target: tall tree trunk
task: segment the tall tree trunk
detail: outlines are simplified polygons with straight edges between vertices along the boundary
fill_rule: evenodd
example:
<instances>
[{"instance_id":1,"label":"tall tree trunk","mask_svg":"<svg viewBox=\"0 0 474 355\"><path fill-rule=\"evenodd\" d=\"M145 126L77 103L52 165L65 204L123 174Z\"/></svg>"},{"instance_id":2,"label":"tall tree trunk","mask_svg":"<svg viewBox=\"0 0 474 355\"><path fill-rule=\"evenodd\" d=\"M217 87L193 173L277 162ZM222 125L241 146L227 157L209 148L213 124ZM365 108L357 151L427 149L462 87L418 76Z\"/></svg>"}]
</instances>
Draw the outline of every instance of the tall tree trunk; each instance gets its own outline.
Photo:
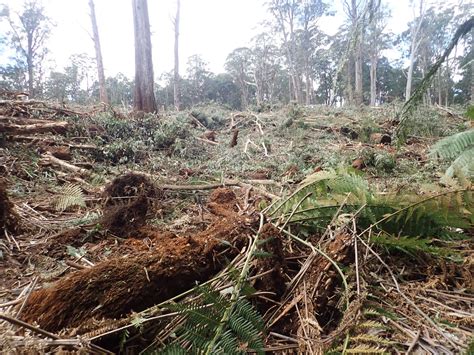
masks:
<instances>
[{"instance_id":1,"label":"tall tree trunk","mask_svg":"<svg viewBox=\"0 0 474 355\"><path fill-rule=\"evenodd\" d=\"M35 96L34 87L34 74L33 53L33 40L32 35L28 34L27 37L27 59L28 81L28 89L30 98L32 98Z\"/></svg>"},{"instance_id":2,"label":"tall tree trunk","mask_svg":"<svg viewBox=\"0 0 474 355\"><path fill-rule=\"evenodd\" d=\"M417 23L413 25L411 32L410 58L409 66L407 76L406 88L405 93L405 103L409 100L411 96L412 83L413 71L416 57L419 45L419 39L418 39L420 32L422 22L423 18L423 0L420 0L419 14Z\"/></svg>"},{"instance_id":3,"label":"tall tree trunk","mask_svg":"<svg viewBox=\"0 0 474 355\"><path fill-rule=\"evenodd\" d=\"M90 13L91 21L92 21L93 37L94 44L96 56L97 70L98 74L99 86L99 98L102 103L108 104L109 102L107 94L103 62L99 35L94 3L93 0L89 0Z\"/></svg>"},{"instance_id":4,"label":"tall tree trunk","mask_svg":"<svg viewBox=\"0 0 474 355\"><path fill-rule=\"evenodd\" d=\"M180 0L177 0L177 9L176 16L174 22L175 37L174 50L174 105L176 110L179 111L180 109L180 86L179 63L179 34L180 12Z\"/></svg>"},{"instance_id":5,"label":"tall tree trunk","mask_svg":"<svg viewBox=\"0 0 474 355\"><path fill-rule=\"evenodd\" d=\"M346 93L348 104L352 104L354 99L353 95L354 95L352 83L352 71L351 69L353 61L352 59L353 58L349 59L346 65L347 74L346 75L347 82L346 85Z\"/></svg>"},{"instance_id":6,"label":"tall tree trunk","mask_svg":"<svg viewBox=\"0 0 474 355\"><path fill-rule=\"evenodd\" d=\"M474 106L474 60L471 60L471 80L470 101L470 105L473 106Z\"/></svg>"},{"instance_id":7,"label":"tall tree trunk","mask_svg":"<svg viewBox=\"0 0 474 355\"><path fill-rule=\"evenodd\" d=\"M134 109L138 111L151 112L156 112L157 108L154 93L154 79L152 57L152 52L150 28L147 3L147 0L132 0L134 24L135 46L135 78L134 101Z\"/></svg>"},{"instance_id":8,"label":"tall tree trunk","mask_svg":"<svg viewBox=\"0 0 474 355\"><path fill-rule=\"evenodd\" d=\"M377 70L377 62L378 58L374 55L371 56L370 77L370 105L375 107L376 103L376 94Z\"/></svg>"},{"instance_id":9,"label":"tall tree trunk","mask_svg":"<svg viewBox=\"0 0 474 355\"><path fill-rule=\"evenodd\" d=\"M355 65L355 86L354 97L356 105L362 105L363 101L363 79L362 56L362 50L361 46L360 39L358 43L356 48Z\"/></svg>"},{"instance_id":10,"label":"tall tree trunk","mask_svg":"<svg viewBox=\"0 0 474 355\"><path fill-rule=\"evenodd\" d=\"M353 31L357 31L355 40L356 42L354 52L354 76L355 74L354 83L355 83L354 98L356 105L361 105L363 101L363 97L362 60L362 38L363 26L360 25L359 21L363 21L358 18L357 4L357 0L351 0L352 14L352 19Z\"/></svg>"},{"instance_id":11,"label":"tall tree trunk","mask_svg":"<svg viewBox=\"0 0 474 355\"><path fill-rule=\"evenodd\" d=\"M309 72L309 68L307 66L306 69L306 73L305 77L306 83L306 105L310 105L311 103L311 94L312 90L311 79Z\"/></svg>"},{"instance_id":12,"label":"tall tree trunk","mask_svg":"<svg viewBox=\"0 0 474 355\"><path fill-rule=\"evenodd\" d=\"M438 92L438 104L441 105L442 105L442 85L441 74L441 70L438 70L437 74Z\"/></svg>"}]
</instances>

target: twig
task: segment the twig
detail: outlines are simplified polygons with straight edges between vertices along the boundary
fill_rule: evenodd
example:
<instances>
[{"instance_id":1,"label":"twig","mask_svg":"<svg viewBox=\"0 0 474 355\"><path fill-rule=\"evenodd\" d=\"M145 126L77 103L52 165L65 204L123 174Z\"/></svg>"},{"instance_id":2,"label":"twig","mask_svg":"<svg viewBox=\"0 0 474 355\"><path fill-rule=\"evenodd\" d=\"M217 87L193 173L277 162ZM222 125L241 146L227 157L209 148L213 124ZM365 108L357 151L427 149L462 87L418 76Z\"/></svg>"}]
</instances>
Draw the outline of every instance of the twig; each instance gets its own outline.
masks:
<instances>
[{"instance_id":1,"label":"twig","mask_svg":"<svg viewBox=\"0 0 474 355\"><path fill-rule=\"evenodd\" d=\"M196 139L203 142L213 145L220 145L218 144L220 143L216 142L203 138L199 137L195 137L195 139Z\"/></svg>"},{"instance_id":2,"label":"twig","mask_svg":"<svg viewBox=\"0 0 474 355\"><path fill-rule=\"evenodd\" d=\"M31 294L34 289L39 278L36 276L31 283L26 294L26 295L20 308L16 314L17 319L20 315Z\"/></svg>"},{"instance_id":3,"label":"twig","mask_svg":"<svg viewBox=\"0 0 474 355\"><path fill-rule=\"evenodd\" d=\"M379 255L358 235L357 237L364 245L380 262L388 271L395 285L396 290L405 301L410 305L426 320L427 320L430 325L435 328L437 332L447 340L453 347L457 348L457 344L454 343L436 323L427 315L410 299L401 291L400 287L396 278L391 269Z\"/></svg>"},{"instance_id":4,"label":"twig","mask_svg":"<svg viewBox=\"0 0 474 355\"><path fill-rule=\"evenodd\" d=\"M419 329L416 334L408 348L406 354L409 355L411 352L415 347L420 337L421 332Z\"/></svg>"},{"instance_id":5,"label":"twig","mask_svg":"<svg viewBox=\"0 0 474 355\"><path fill-rule=\"evenodd\" d=\"M56 340L61 340L61 338L57 335L49 332L38 327L33 326L25 322L15 318L9 316L3 313L0 313L0 318L10 323L27 329L33 332L47 337ZM101 347L91 343L89 343L90 348L100 353L113 354L113 353ZM75 345L80 345L79 343Z\"/></svg>"}]
</instances>

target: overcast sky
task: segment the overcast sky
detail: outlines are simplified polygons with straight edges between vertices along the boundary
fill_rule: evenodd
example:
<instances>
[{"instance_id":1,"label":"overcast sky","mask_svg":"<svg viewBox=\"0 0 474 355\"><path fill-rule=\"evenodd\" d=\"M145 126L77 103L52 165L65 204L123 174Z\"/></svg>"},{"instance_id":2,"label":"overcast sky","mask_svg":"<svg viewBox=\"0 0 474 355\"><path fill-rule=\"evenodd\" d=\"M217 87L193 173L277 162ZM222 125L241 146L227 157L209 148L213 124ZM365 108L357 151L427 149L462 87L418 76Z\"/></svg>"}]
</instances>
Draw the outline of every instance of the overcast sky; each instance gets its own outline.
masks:
<instances>
[{"instance_id":1,"label":"overcast sky","mask_svg":"<svg viewBox=\"0 0 474 355\"><path fill-rule=\"evenodd\" d=\"M265 5L265 0L181 0L181 29L180 44L181 72L184 73L187 58L194 54L200 54L208 62L212 71L222 73L226 56L235 48L249 45L251 38L260 32L262 21L269 18ZM132 78L134 71L134 53L132 8L130 0L95 0L97 20L99 27L106 76L121 72ZM53 68L60 70L68 64L68 58L72 54L85 52L93 56L94 52L93 44L89 36L91 25L89 14L88 0L43 0L47 14L56 25L48 42ZM176 10L176 0L148 0L151 25L154 67L156 76L173 68L173 52L174 40L172 19ZM381 0L391 7L392 16L387 29L397 33L403 31L413 16L409 0ZM333 34L344 19L341 4L342 0L335 0L334 5L337 12L335 17L323 19L320 23L323 30L328 33ZM16 9L21 8L22 0L0 0L0 2ZM432 0L431 3L449 3L456 4L463 0ZM0 65L5 63L5 55L0 60ZM5 22L0 29L5 31Z\"/></svg>"}]
</instances>

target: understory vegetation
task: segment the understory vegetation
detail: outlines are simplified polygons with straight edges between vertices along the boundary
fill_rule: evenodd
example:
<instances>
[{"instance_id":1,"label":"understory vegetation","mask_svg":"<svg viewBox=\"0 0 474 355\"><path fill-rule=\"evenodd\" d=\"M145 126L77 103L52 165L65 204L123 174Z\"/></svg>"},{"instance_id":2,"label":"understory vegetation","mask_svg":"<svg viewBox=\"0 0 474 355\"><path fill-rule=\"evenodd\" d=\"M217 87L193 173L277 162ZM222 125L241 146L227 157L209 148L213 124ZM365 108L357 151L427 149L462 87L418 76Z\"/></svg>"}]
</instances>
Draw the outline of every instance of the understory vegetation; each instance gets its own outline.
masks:
<instances>
[{"instance_id":1,"label":"understory vegetation","mask_svg":"<svg viewBox=\"0 0 474 355\"><path fill-rule=\"evenodd\" d=\"M226 354L267 351L345 353L394 353L414 349L434 353L463 353L472 344L472 250L474 198L472 188L472 121L459 107L448 113L435 107L422 107L413 117L430 116L431 120L418 120L416 131L399 148L389 142L391 122L401 107L394 104L376 108L339 108L294 106L262 112L235 112L219 106L201 106L185 112L126 116L116 109L98 108L85 111L80 106L62 113L68 128L60 134L4 134L2 152L2 201L5 211L1 225L5 236L1 241L2 288L3 330L2 349L52 350L59 347L78 350L178 354ZM62 108L33 102L2 103L3 113L17 123L14 112L29 112L22 127L39 114L45 119ZM15 318L31 323L21 337L16 332ZM18 279L25 295L15 302ZM33 290L48 283L49 287Z\"/></svg>"}]
</instances>

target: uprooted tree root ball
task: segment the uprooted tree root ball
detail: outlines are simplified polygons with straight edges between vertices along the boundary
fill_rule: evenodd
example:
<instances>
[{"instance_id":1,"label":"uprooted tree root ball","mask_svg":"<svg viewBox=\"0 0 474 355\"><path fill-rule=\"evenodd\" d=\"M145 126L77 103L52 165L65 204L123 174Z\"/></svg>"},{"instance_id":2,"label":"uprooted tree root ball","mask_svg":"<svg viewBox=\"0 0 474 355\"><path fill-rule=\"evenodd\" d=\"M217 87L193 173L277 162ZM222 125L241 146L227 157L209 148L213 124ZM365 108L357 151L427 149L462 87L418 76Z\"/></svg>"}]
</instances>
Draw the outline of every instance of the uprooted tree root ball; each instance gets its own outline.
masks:
<instances>
[{"instance_id":1,"label":"uprooted tree root ball","mask_svg":"<svg viewBox=\"0 0 474 355\"><path fill-rule=\"evenodd\" d=\"M101 226L108 230L115 235L123 238L128 237L135 232L139 228L145 225L146 221L146 217L149 207L149 202L146 196L142 195L128 202L107 207L101 220Z\"/></svg>"},{"instance_id":2,"label":"uprooted tree root ball","mask_svg":"<svg viewBox=\"0 0 474 355\"><path fill-rule=\"evenodd\" d=\"M133 199L141 196L145 196L151 198L159 197L159 191L151 180L146 175L130 172L116 178L109 184L108 184L104 190L104 196L106 199L106 206L127 203L127 199Z\"/></svg>"},{"instance_id":3,"label":"uprooted tree root ball","mask_svg":"<svg viewBox=\"0 0 474 355\"><path fill-rule=\"evenodd\" d=\"M195 235L175 236L170 233L156 232L154 237L148 228L144 234L149 238L155 238L156 246L153 250L103 262L89 269L76 272L58 281L50 287L34 292L30 297L23 311L25 321L36 322L46 330L55 331L68 327L74 327L93 318L114 318L126 315L132 311L139 311L172 297L194 286L196 282L207 280L225 265L229 257L236 253L236 249L232 248L224 255L220 253L228 247L228 243L245 242L255 226L256 219L230 212L225 218L217 218L206 230Z\"/></svg>"}]
</instances>

